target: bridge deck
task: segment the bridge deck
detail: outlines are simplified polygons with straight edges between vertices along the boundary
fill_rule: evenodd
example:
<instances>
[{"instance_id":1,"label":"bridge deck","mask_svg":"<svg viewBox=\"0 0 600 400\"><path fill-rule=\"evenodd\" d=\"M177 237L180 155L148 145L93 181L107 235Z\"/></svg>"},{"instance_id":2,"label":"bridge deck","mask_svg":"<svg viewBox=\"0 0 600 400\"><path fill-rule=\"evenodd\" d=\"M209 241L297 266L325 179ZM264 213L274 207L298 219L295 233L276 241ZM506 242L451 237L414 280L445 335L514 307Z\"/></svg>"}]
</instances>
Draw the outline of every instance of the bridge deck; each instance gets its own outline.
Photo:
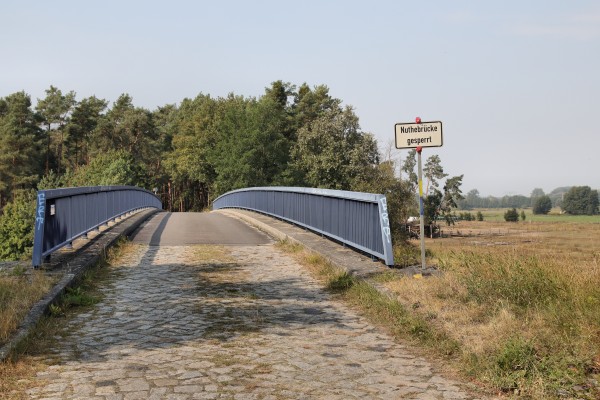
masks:
<instances>
[{"instance_id":1,"label":"bridge deck","mask_svg":"<svg viewBox=\"0 0 600 400\"><path fill-rule=\"evenodd\" d=\"M211 244L170 245L166 240L174 215L163 226L164 232L157 236L162 221L155 220L145 226L154 232L146 237L146 243L135 246L115 263L115 270L104 289L105 297L94 309L74 317L65 326L65 337L56 348L49 350L59 361L39 374L33 388L26 393L33 398L88 398L111 399L158 398L189 399L285 399L316 398L339 399L359 398L374 399L472 399L458 384L435 373L431 364L395 342L355 312L330 296L302 267L258 233L259 243L215 246Z\"/></svg>"},{"instance_id":2,"label":"bridge deck","mask_svg":"<svg viewBox=\"0 0 600 400\"><path fill-rule=\"evenodd\" d=\"M178 212L172 213L167 212L154 215L150 220L145 223L132 239L132 242L153 245L169 245L174 246L200 244L241 245L258 245L270 242L270 238L263 233L235 219L227 217L219 213L184 213Z\"/></svg>"}]
</instances>

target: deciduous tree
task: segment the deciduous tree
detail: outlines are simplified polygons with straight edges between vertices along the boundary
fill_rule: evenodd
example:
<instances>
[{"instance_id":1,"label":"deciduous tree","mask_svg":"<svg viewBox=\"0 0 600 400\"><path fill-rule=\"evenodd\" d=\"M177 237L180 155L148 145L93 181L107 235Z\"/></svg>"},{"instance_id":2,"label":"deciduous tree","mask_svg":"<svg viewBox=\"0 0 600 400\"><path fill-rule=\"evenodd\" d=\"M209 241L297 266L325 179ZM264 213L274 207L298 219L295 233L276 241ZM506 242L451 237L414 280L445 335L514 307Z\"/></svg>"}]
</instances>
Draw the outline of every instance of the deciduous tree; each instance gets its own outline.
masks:
<instances>
[{"instance_id":1,"label":"deciduous tree","mask_svg":"<svg viewBox=\"0 0 600 400\"><path fill-rule=\"evenodd\" d=\"M552 201L549 196L545 195L543 195L534 199L532 210L534 212L532 213L537 215L542 214L548 214L552 208Z\"/></svg>"},{"instance_id":2,"label":"deciduous tree","mask_svg":"<svg viewBox=\"0 0 600 400\"><path fill-rule=\"evenodd\" d=\"M588 186L573 186L564 196L561 207L567 213L575 215L594 215L599 213L599 199L597 190L593 190Z\"/></svg>"},{"instance_id":3,"label":"deciduous tree","mask_svg":"<svg viewBox=\"0 0 600 400\"><path fill-rule=\"evenodd\" d=\"M537 198L544 196L545 194L544 190L540 188L534 188L530 196L533 205L533 201Z\"/></svg>"},{"instance_id":4,"label":"deciduous tree","mask_svg":"<svg viewBox=\"0 0 600 400\"><path fill-rule=\"evenodd\" d=\"M125 150L113 150L97 156L87 165L81 167L70 175L65 176L65 183L71 186L121 185L126 185L146 187L146 179L143 168L136 161L130 153Z\"/></svg>"},{"instance_id":5,"label":"deciduous tree","mask_svg":"<svg viewBox=\"0 0 600 400\"><path fill-rule=\"evenodd\" d=\"M281 114L277 112L278 105L269 98L256 99L230 95L227 99L219 100L219 116L216 128L217 138L215 147L210 158L215 169L216 175L214 186L217 193L222 193L226 191L243 187L254 186L274 185L280 182L282 173L287 166L289 157L289 142L281 132Z\"/></svg>"},{"instance_id":6,"label":"deciduous tree","mask_svg":"<svg viewBox=\"0 0 600 400\"><path fill-rule=\"evenodd\" d=\"M349 106L343 109L337 108L325 112L308 125L301 128L298 132L298 140L292 150L292 166L301 176L302 184L306 186L348 190L352 187L352 182L361 178L366 169L378 163L378 152L376 142L372 135L361 131L357 117Z\"/></svg>"},{"instance_id":7,"label":"deciduous tree","mask_svg":"<svg viewBox=\"0 0 600 400\"><path fill-rule=\"evenodd\" d=\"M416 209L415 196L412 186L407 181L398 179L395 175L395 166L394 162L390 160L386 160L378 165L368 168L363 175L363 179L355 181L351 190L362 192L385 194L387 200L388 216L392 233L394 240L398 240L402 239L400 236L402 231L401 224L405 222L409 216L414 215L414 210Z\"/></svg>"},{"instance_id":8,"label":"deciduous tree","mask_svg":"<svg viewBox=\"0 0 600 400\"><path fill-rule=\"evenodd\" d=\"M167 187L162 190L167 194L164 202L170 209L189 210L199 211L208 206L210 194L216 175L212 158L217 139L216 127L218 123L218 102L208 95L200 94L195 99L184 99L178 109L169 111L170 116L163 116L162 121L159 125L159 131L163 137L162 141L168 148L164 162L164 167L167 174Z\"/></svg>"}]
</instances>

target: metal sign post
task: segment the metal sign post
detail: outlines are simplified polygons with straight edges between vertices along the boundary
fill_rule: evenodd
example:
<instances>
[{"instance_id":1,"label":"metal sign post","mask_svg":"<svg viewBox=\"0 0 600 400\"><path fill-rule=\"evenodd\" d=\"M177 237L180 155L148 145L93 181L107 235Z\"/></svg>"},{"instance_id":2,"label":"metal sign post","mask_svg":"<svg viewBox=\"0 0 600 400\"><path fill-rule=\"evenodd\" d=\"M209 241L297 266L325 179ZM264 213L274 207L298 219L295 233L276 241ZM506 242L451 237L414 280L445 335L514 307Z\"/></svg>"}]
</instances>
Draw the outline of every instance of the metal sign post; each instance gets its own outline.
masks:
<instances>
[{"instance_id":1,"label":"metal sign post","mask_svg":"<svg viewBox=\"0 0 600 400\"><path fill-rule=\"evenodd\" d=\"M420 117L416 117L415 123L397 123L395 126L395 140L397 149L416 149L418 156L418 175L419 197L420 219L421 262L422 270L426 270L424 222L424 207L422 169L422 151L423 147L440 147L443 145L442 124L440 121L428 122L422 122Z\"/></svg>"}]
</instances>

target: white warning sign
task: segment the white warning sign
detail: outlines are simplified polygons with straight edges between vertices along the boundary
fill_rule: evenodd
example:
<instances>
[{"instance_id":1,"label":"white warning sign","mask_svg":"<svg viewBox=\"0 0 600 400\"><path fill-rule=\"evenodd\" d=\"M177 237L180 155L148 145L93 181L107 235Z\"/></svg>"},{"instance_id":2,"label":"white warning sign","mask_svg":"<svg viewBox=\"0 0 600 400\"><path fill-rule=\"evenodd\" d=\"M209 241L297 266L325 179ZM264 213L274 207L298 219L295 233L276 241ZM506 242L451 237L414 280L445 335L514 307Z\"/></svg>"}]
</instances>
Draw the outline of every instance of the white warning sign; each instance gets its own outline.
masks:
<instances>
[{"instance_id":1,"label":"white warning sign","mask_svg":"<svg viewBox=\"0 0 600 400\"><path fill-rule=\"evenodd\" d=\"M433 122L409 123L399 123L395 124L395 140L396 148L401 149L423 147L439 147L443 146L442 127L442 121L435 121Z\"/></svg>"}]
</instances>

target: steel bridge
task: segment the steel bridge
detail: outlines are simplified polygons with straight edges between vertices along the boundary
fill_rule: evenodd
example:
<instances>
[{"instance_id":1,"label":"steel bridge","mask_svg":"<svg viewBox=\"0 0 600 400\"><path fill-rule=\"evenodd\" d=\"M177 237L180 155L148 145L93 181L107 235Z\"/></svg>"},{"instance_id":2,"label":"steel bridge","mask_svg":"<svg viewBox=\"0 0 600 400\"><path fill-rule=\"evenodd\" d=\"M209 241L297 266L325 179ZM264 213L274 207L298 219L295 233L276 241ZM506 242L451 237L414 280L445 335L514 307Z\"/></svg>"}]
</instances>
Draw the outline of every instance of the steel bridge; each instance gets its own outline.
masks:
<instances>
[{"instance_id":1,"label":"steel bridge","mask_svg":"<svg viewBox=\"0 0 600 400\"><path fill-rule=\"evenodd\" d=\"M311 188L287 187L254 187L227 192L213 201L213 210L228 208L246 209L268 215L310 230L378 259L390 266L394 264L386 197L378 194ZM154 193L144 189L128 186L97 186L44 190L38 191L35 221L35 229L32 265L37 268L56 251L71 244L76 239L98 229L109 222L147 208L162 209L162 203Z\"/></svg>"}]
</instances>

